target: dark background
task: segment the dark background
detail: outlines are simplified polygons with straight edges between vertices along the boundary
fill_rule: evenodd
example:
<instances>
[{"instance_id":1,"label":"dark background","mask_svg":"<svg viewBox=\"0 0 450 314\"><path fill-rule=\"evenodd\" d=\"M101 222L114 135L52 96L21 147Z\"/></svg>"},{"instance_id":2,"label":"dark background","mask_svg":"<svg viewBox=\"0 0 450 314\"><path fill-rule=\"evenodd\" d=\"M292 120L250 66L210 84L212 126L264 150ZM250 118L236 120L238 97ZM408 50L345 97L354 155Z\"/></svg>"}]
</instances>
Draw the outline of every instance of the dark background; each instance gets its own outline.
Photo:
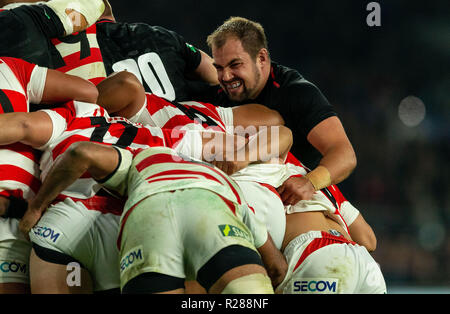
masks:
<instances>
[{"instance_id":1,"label":"dark background","mask_svg":"<svg viewBox=\"0 0 450 314\"><path fill-rule=\"evenodd\" d=\"M359 0L271 1L212 1L134 0L126 1L110 0L116 19L123 22L143 22L154 25L161 25L182 35L192 44L210 53L205 42L208 35L229 16L242 16L258 21L265 27L272 59L286 66L297 69L309 80L317 85L336 108L357 154L358 166L351 176L340 185L346 197L361 211L376 233L379 245L373 255L382 268L389 288L399 286L437 286L450 288L450 166L450 92L450 1L377 1L381 7L381 27L369 27L366 22L368 1ZM420 112L420 104L425 105L425 118L417 125L407 126L399 116L399 104L408 96L416 96L421 102L402 102L407 106L406 118L414 119Z\"/></svg>"}]
</instances>

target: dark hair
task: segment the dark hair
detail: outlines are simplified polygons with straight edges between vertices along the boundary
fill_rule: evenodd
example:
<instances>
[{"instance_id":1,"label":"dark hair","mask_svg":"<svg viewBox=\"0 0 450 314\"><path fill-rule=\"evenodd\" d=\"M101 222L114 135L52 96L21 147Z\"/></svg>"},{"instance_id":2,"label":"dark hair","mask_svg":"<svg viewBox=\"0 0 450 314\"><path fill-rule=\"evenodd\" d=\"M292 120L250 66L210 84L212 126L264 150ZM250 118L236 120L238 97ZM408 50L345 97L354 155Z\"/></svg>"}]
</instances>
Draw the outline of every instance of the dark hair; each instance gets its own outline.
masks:
<instances>
[{"instance_id":1,"label":"dark hair","mask_svg":"<svg viewBox=\"0 0 450 314\"><path fill-rule=\"evenodd\" d=\"M245 51L254 59L255 59L259 51L263 48L268 49L268 44L264 29L261 24L242 17L231 17L207 37L207 43L211 50L213 46L220 48L224 45L229 38L233 37L240 40Z\"/></svg>"}]
</instances>

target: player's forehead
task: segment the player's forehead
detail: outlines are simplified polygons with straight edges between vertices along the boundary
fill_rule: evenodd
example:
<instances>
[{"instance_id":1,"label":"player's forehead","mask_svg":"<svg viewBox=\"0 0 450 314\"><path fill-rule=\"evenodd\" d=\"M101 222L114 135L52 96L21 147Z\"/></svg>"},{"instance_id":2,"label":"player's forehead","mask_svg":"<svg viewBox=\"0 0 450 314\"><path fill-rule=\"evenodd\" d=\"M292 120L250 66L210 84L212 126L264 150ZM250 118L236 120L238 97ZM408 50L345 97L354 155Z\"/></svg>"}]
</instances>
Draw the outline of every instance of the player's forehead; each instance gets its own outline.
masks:
<instances>
[{"instance_id":1,"label":"player's forehead","mask_svg":"<svg viewBox=\"0 0 450 314\"><path fill-rule=\"evenodd\" d=\"M212 54L214 61L215 65L225 66L234 61L245 61L250 60L250 56L243 46L241 41L238 39L233 37L229 37L224 43L221 47L213 46L212 49Z\"/></svg>"}]
</instances>

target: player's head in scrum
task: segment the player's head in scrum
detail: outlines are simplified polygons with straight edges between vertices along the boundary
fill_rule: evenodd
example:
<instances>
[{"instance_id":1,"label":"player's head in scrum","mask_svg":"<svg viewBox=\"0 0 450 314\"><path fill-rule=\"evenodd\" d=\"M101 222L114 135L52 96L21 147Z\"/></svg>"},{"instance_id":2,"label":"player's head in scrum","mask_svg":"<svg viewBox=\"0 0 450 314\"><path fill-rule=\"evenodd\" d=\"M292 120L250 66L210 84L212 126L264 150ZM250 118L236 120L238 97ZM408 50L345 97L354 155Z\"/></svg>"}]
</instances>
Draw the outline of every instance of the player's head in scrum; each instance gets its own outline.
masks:
<instances>
[{"instance_id":1,"label":"player's head in scrum","mask_svg":"<svg viewBox=\"0 0 450 314\"><path fill-rule=\"evenodd\" d=\"M264 30L261 24L249 20L241 17L231 17L220 26L207 38L207 42L211 50L214 61L214 65L217 69L219 82L230 99L234 101L242 101L246 99L255 99L263 89L266 83L270 73L271 64L267 40Z\"/></svg>"}]
</instances>

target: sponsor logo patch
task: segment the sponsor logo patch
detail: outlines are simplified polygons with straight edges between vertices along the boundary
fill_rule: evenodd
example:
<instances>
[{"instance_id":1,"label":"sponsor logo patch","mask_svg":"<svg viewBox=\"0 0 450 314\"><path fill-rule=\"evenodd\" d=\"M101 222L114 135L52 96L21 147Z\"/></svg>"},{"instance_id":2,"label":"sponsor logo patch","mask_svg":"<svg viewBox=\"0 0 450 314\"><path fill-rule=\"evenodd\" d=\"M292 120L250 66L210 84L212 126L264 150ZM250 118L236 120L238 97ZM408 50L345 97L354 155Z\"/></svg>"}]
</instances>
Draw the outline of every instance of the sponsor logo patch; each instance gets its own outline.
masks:
<instances>
[{"instance_id":1,"label":"sponsor logo patch","mask_svg":"<svg viewBox=\"0 0 450 314\"><path fill-rule=\"evenodd\" d=\"M251 241L251 237L248 234L248 233L235 226L227 224L225 225L220 225L218 226L223 236L228 237L238 237Z\"/></svg>"},{"instance_id":2,"label":"sponsor logo patch","mask_svg":"<svg viewBox=\"0 0 450 314\"><path fill-rule=\"evenodd\" d=\"M50 241L54 243L57 241L60 236L60 233L48 227L45 227L37 225L36 226L32 228L32 232L36 235Z\"/></svg>"},{"instance_id":3,"label":"sponsor logo patch","mask_svg":"<svg viewBox=\"0 0 450 314\"><path fill-rule=\"evenodd\" d=\"M133 248L129 251L121 258L120 265L120 270L121 274L123 273L132 267L138 265L142 264L144 261L143 250L142 245L137 247Z\"/></svg>"},{"instance_id":4,"label":"sponsor logo patch","mask_svg":"<svg viewBox=\"0 0 450 314\"><path fill-rule=\"evenodd\" d=\"M317 279L313 279L305 278L306 279L295 281L293 283L293 292L302 293L325 293L323 294L337 293L338 285L338 279L324 278Z\"/></svg>"},{"instance_id":5,"label":"sponsor logo patch","mask_svg":"<svg viewBox=\"0 0 450 314\"><path fill-rule=\"evenodd\" d=\"M27 274L27 268L28 270L27 264L22 263L18 262L2 261L0 261L0 272L5 273L18 273Z\"/></svg>"}]
</instances>

